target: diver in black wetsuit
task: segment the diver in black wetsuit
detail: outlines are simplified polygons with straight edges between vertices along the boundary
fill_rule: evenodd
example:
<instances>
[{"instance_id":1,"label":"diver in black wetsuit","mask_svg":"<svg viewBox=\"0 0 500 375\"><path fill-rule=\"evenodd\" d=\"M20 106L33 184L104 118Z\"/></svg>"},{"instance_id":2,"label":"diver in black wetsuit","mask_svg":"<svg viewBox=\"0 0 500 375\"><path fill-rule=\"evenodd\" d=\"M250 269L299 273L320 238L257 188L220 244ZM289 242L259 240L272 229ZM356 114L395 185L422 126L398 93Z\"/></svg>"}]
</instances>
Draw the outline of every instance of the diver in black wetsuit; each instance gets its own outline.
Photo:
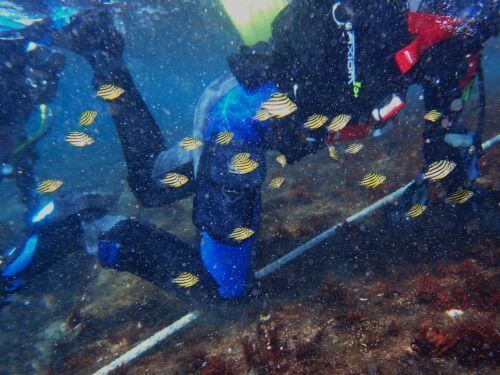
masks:
<instances>
[{"instance_id":1,"label":"diver in black wetsuit","mask_svg":"<svg viewBox=\"0 0 500 375\"><path fill-rule=\"evenodd\" d=\"M7 178L13 178L20 192L21 200L26 206L28 212L33 210L35 202L33 188L35 181L33 174L33 167L37 159L37 155L34 142L47 133L50 113L48 113L45 104L54 98L58 77L64 65L65 58L61 53L43 44L33 42L24 39L0 39L0 70L0 135L0 181ZM25 125L30 115L35 111L40 106L41 127L33 137L25 134Z\"/></svg>"},{"instance_id":2,"label":"diver in black wetsuit","mask_svg":"<svg viewBox=\"0 0 500 375\"><path fill-rule=\"evenodd\" d=\"M467 7L455 13L448 9L448 15L412 14L407 22L408 10L403 1L382 5L369 1L351 1L339 2L302 0L293 2L274 20L272 41L245 48L228 60L234 77L219 80L207 90L204 113L200 116L195 133L205 143L201 155L194 156L179 148L165 151L161 134L140 96L121 58L123 43L116 31L94 32L110 24L107 13L89 13L78 16L68 29L54 37L56 43L82 54L94 68L96 87L109 82L124 89L126 93L110 104L110 110L118 130L129 174L129 184L134 194L145 206L160 205L195 193L194 222L201 231L200 258L195 251L168 234L146 224L126 219L116 221L98 237L98 257L102 265L136 274L163 287L176 287L171 281L182 272L190 272L200 277L200 282L191 289L196 296L201 288L206 292L201 295L234 298L243 297L251 287L251 256L255 235L239 242L230 235L237 228L247 228L257 231L260 217L260 187L266 175L264 156L266 150L273 148L282 152L290 163L315 152L328 142L358 138L380 129L404 106L404 97L409 84L420 83L424 86L426 110L439 112L439 121L426 123L424 154L426 164L439 160L453 160L458 166L444 182L450 192L459 187L470 187L477 176L475 165L479 142L460 124L459 117L463 107L462 91L475 75L473 56L480 52L482 43L497 32L498 6L496 1L484 2L469 19L459 18ZM281 120L257 121L251 119L263 103L275 92L284 93L297 104L298 109L283 126L269 126ZM351 115L351 123L339 132L328 133L325 128L310 130L303 125L312 114L323 114L329 118L342 114ZM231 157L242 152L249 153L260 167L247 174L233 173ZM182 173L190 181L179 189L163 186L159 180L169 172ZM408 205L425 200L425 194L416 194L425 184L417 183L407 195ZM233 138L226 148L216 141L221 131L232 132ZM21 276L29 265L11 276Z\"/></svg>"}]
</instances>

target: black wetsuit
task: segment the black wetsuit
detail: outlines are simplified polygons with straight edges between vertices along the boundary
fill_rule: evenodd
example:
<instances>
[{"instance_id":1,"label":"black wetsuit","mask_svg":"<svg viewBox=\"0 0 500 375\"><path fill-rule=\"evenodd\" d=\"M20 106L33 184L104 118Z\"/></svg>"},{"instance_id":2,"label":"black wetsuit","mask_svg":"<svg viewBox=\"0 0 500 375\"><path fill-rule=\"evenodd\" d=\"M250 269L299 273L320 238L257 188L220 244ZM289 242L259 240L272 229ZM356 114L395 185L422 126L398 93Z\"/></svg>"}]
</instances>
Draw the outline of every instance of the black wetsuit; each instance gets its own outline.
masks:
<instances>
[{"instance_id":1,"label":"black wetsuit","mask_svg":"<svg viewBox=\"0 0 500 375\"><path fill-rule=\"evenodd\" d=\"M273 36L270 42L244 48L229 60L229 65L240 86L228 90L220 99L211 111L203 137L204 144L196 181L191 163L164 171L183 173L191 181L180 189L166 188L152 178L152 169L165 146L160 131L142 99L120 57L123 44L112 31L103 36L92 32L108 20L92 18L70 32L79 40L71 48L82 54L94 67L96 88L105 83L112 83L124 89L126 93L110 103L111 114L118 130L127 166L130 188L144 206L165 204L195 192L194 221L202 233L201 251L202 263L194 251L171 236L149 225L132 221L122 221L101 237L98 256L103 265L137 274L163 287L172 286L172 278L182 271L188 271L201 276L200 287L213 293L216 287L224 297L236 297L244 294L251 276L249 270L253 238L240 243L231 238L230 233L235 227L242 226L259 229L260 187L265 176L264 151L271 148L279 149L291 163L320 149L328 135L325 129L311 131L304 128L304 122L311 114L320 113L330 118L342 112L351 115L353 124L371 122L372 109L393 94L404 95L409 85L419 83L424 86L426 110L435 109L453 124L450 130L429 122L423 135L429 140L424 149L426 163L444 159L455 160L459 165L449 179L455 187L468 182L468 177L462 151L444 141L444 136L451 131L462 109L452 105L462 94L459 84L469 70L466 55L478 52L485 37L478 35L467 38L453 38L426 51L419 64L408 74L401 74L394 62L394 55L414 38L407 32L406 21L407 10L403 2L384 3L383 7L371 1L354 1L342 16L351 18L357 44L354 61L350 61L349 29L341 27L332 17L332 4L328 1L297 0L293 2L278 16L273 26ZM285 93L297 104L299 110L287 120L287 131L249 123L250 119L242 114L254 113L261 103L261 95L270 94L272 89ZM256 156L263 167L248 176L235 176L227 165L232 156L246 150ZM233 141L225 150L216 143L217 132L230 129L236 131ZM352 81L348 67L354 62L357 76ZM351 81L362 83L357 93Z\"/></svg>"},{"instance_id":2,"label":"black wetsuit","mask_svg":"<svg viewBox=\"0 0 500 375\"><path fill-rule=\"evenodd\" d=\"M14 176L15 182L19 189L23 203L28 206L28 211L34 207L33 186L35 186L35 179L33 175L33 168L38 156L33 143L17 152L22 144L28 141L28 137L25 132L25 126L30 116L40 104L48 102L54 97L58 80L58 76L64 65L64 56L48 47L35 43L28 48L30 42L29 39L14 40L0 40L0 92L0 165L12 165L13 171L9 174ZM0 172L0 181L3 176Z\"/></svg>"}]
</instances>

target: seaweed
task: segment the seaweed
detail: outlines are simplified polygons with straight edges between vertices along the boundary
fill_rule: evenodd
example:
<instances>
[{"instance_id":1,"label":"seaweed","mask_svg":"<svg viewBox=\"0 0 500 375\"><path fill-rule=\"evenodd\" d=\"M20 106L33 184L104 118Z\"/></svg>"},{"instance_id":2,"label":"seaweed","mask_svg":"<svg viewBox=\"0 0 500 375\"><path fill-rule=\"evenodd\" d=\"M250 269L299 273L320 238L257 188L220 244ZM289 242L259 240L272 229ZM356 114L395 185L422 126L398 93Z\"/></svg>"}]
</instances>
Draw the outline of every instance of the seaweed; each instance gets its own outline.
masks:
<instances>
[{"instance_id":1,"label":"seaweed","mask_svg":"<svg viewBox=\"0 0 500 375\"><path fill-rule=\"evenodd\" d=\"M453 308L459 308L463 309L474 308L483 311L494 311L498 306L500 302L500 295L496 290L493 283L489 280L488 275L473 261L469 259L462 262L454 264L444 264L437 267L434 275L426 275L422 276L417 280L416 301L421 304L430 304L435 310L442 311Z\"/></svg>"},{"instance_id":2,"label":"seaweed","mask_svg":"<svg viewBox=\"0 0 500 375\"><path fill-rule=\"evenodd\" d=\"M487 321L476 322L474 321L466 321L455 324L449 327L442 327L434 325L431 321L424 321L420 326L416 336L411 344L412 349L420 355L431 357L441 357L456 358L459 364L466 366L476 366L482 363L486 363L490 365L496 365L500 364L498 355L500 348L500 335L498 331L492 324Z\"/></svg>"},{"instance_id":3,"label":"seaweed","mask_svg":"<svg viewBox=\"0 0 500 375\"><path fill-rule=\"evenodd\" d=\"M286 338L284 322L280 321L277 317L273 317L269 321L258 323L256 330L256 338L252 341L250 337L246 337L241 341L247 365L252 370L260 374L278 374L282 373L299 374L319 373L330 366L327 362L321 361L321 347L322 333L318 330L310 340L301 340L295 335L290 338Z\"/></svg>"},{"instance_id":4,"label":"seaweed","mask_svg":"<svg viewBox=\"0 0 500 375\"><path fill-rule=\"evenodd\" d=\"M230 360L226 361L219 357L212 357L208 359L203 363L199 373L201 375L233 375L237 374L236 369L234 362Z\"/></svg>"}]
</instances>

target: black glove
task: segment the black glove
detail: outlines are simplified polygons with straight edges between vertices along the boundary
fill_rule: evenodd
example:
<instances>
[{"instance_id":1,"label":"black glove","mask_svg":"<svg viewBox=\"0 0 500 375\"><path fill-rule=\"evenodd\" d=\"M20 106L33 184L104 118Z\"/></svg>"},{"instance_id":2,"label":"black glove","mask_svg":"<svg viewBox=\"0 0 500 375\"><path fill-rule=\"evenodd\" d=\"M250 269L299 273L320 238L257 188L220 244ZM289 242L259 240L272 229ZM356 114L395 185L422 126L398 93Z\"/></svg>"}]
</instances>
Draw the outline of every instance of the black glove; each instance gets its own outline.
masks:
<instances>
[{"instance_id":1,"label":"black glove","mask_svg":"<svg viewBox=\"0 0 500 375\"><path fill-rule=\"evenodd\" d=\"M81 55L87 60L97 73L105 74L123 65L122 57L124 49L124 40L122 36L114 27L112 19L109 13L103 10L89 10L74 17L69 25L52 35L54 42L57 46L71 50Z\"/></svg>"}]
</instances>

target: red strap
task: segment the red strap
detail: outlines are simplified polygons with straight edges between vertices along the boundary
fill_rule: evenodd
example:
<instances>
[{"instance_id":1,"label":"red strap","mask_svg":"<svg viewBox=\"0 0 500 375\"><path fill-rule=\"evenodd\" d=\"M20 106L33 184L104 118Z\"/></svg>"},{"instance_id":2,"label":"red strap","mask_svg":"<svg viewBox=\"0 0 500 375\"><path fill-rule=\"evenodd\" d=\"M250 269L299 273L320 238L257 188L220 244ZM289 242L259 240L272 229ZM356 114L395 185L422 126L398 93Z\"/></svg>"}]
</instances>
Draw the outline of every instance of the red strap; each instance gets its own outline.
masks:
<instances>
[{"instance_id":1,"label":"red strap","mask_svg":"<svg viewBox=\"0 0 500 375\"><path fill-rule=\"evenodd\" d=\"M459 88L462 90L471 82L475 75L477 71L479 65L480 59L480 55L478 54L474 54L476 55L471 55L467 57L467 59L469 63L468 70L464 78L459 84Z\"/></svg>"},{"instance_id":2,"label":"red strap","mask_svg":"<svg viewBox=\"0 0 500 375\"><path fill-rule=\"evenodd\" d=\"M346 127L339 132L330 133L328 134L327 143L328 145L332 145L337 141L346 141L357 140L362 139L369 135L373 127L372 125L360 124L356 125L350 125Z\"/></svg>"},{"instance_id":3,"label":"red strap","mask_svg":"<svg viewBox=\"0 0 500 375\"><path fill-rule=\"evenodd\" d=\"M395 56L395 61L401 73L405 74L415 66L424 52L431 47L444 41L451 39L455 34L459 25L463 23L463 20L448 16L430 14L422 13L410 12L408 16L408 29L411 34L417 35L413 42L398 52Z\"/></svg>"}]
</instances>

